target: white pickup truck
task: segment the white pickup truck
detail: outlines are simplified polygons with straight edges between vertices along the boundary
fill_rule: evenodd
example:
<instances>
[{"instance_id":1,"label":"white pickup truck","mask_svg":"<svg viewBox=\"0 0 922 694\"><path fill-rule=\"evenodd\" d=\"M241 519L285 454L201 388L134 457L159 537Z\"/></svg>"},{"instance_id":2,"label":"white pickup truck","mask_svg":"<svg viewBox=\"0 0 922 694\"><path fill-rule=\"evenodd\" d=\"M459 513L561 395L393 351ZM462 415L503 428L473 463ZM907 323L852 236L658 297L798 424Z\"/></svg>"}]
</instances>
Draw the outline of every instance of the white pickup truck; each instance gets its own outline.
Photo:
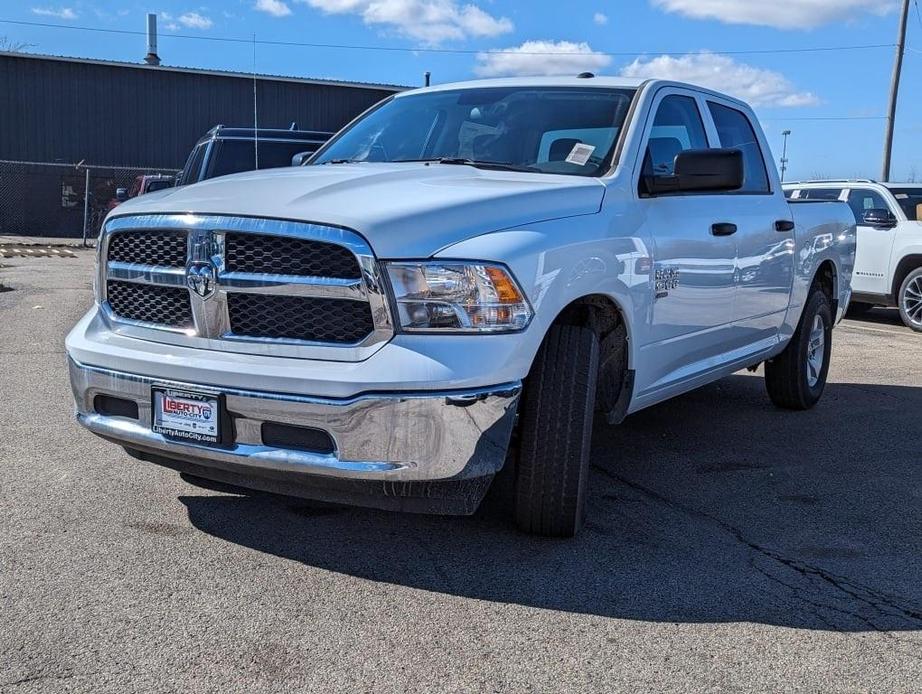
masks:
<instances>
[{"instance_id":1,"label":"white pickup truck","mask_svg":"<svg viewBox=\"0 0 922 694\"><path fill-rule=\"evenodd\" d=\"M792 200L838 200L847 202L854 212L857 222L857 246L853 286L854 296L850 308L853 313L867 311L875 306L898 307L904 324L915 331L922 332L922 184L877 183L869 180L799 182L784 185L786 193Z\"/></svg>"},{"instance_id":2,"label":"white pickup truck","mask_svg":"<svg viewBox=\"0 0 922 694\"><path fill-rule=\"evenodd\" d=\"M108 218L98 242L97 302L65 340L78 421L92 432L121 445L133 455L208 480L312 498L421 512L472 514L498 472L514 482L511 506L519 528L546 536L571 536L583 522L593 415L615 425L627 415L746 368L764 363L768 393L778 407L811 408L823 394L830 357L831 331L849 304L855 244L855 218L846 203L790 204L785 200L766 142L750 107L722 94L679 83L583 77L493 80L406 91L383 102L342 130L303 167L239 174L145 196L119 206Z\"/></svg>"}]
</instances>

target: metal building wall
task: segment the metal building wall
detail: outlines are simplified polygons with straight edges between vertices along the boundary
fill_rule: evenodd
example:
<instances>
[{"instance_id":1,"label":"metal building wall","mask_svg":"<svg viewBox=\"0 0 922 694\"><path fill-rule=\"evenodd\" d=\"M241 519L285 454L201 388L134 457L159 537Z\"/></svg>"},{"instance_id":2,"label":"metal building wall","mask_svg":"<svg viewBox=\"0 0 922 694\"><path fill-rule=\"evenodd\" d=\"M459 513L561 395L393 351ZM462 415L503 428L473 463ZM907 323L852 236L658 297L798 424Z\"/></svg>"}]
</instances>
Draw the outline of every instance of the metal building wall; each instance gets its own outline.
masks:
<instances>
[{"instance_id":1,"label":"metal building wall","mask_svg":"<svg viewBox=\"0 0 922 694\"><path fill-rule=\"evenodd\" d=\"M115 65L3 54L0 58L0 93L4 102L0 109L0 160L85 162L111 165L180 168L196 140L218 122L230 126L252 126L253 116L253 83L251 78L200 72L182 72L146 66ZM259 127L287 127L295 120L301 129L335 131L368 107L393 93L398 89L287 81L261 78L258 82Z\"/></svg>"}]
</instances>

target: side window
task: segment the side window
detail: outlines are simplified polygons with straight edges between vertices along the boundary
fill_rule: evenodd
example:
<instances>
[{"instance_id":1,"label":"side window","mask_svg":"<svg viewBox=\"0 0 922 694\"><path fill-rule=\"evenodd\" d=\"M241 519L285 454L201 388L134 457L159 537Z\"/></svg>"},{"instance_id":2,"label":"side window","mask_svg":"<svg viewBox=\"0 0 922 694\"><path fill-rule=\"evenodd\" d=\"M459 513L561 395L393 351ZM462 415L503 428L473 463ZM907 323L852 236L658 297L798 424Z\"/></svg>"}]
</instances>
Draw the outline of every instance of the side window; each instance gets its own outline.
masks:
<instances>
[{"instance_id":1,"label":"side window","mask_svg":"<svg viewBox=\"0 0 922 694\"><path fill-rule=\"evenodd\" d=\"M737 110L710 101L708 105L717 130L721 147L739 149L743 152L744 164L744 183L739 193L769 193L770 189L767 171L763 155L753 127L745 114Z\"/></svg>"},{"instance_id":2,"label":"side window","mask_svg":"<svg viewBox=\"0 0 922 694\"><path fill-rule=\"evenodd\" d=\"M704 126L696 101L692 97L677 95L669 95L660 102L649 138L642 173L642 178L674 175L674 165L676 156L683 151L691 149L705 149L709 147Z\"/></svg>"},{"instance_id":3,"label":"side window","mask_svg":"<svg viewBox=\"0 0 922 694\"><path fill-rule=\"evenodd\" d=\"M801 199L811 200L836 201L840 199L843 190L838 188L833 189L827 188L813 188L809 189L801 190Z\"/></svg>"},{"instance_id":4,"label":"side window","mask_svg":"<svg viewBox=\"0 0 922 694\"><path fill-rule=\"evenodd\" d=\"M862 223L866 211L873 209L889 209L888 205L882 196L874 191L866 189L852 189L849 194L848 203L852 209L858 224Z\"/></svg>"}]
</instances>

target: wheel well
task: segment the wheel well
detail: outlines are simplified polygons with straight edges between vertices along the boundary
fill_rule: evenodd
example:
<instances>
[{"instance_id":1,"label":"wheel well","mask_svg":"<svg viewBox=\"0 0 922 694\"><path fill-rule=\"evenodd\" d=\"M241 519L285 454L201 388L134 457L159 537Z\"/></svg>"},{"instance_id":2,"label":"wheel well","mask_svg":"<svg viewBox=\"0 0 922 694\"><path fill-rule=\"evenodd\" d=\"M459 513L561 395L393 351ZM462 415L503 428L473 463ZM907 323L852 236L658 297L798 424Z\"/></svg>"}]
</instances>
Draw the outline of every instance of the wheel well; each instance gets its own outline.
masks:
<instances>
[{"instance_id":1,"label":"wheel well","mask_svg":"<svg viewBox=\"0 0 922 694\"><path fill-rule=\"evenodd\" d=\"M581 298L568 305L556 318L553 325L583 326L591 328L599 337L600 349L596 409L605 414L611 424L621 423L627 413L633 392L634 374L630 367L627 324L622 311L611 299L603 295L590 295Z\"/></svg>"},{"instance_id":2,"label":"wheel well","mask_svg":"<svg viewBox=\"0 0 922 694\"><path fill-rule=\"evenodd\" d=\"M573 325L590 327L594 329L602 341L611 333L625 323L621 310L611 299L603 295L589 295L576 300L564 308L552 323L556 325Z\"/></svg>"},{"instance_id":3,"label":"wheel well","mask_svg":"<svg viewBox=\"0 0 922 694\"><path fill-rule=\"evenodd\" d=\"M831 305L835 306L838 300L837 281L837 275L834 263L830 260L825 260L818 268L813 281L813 286L819 286L826 295Z\"/></svg>"},{"instance_id":4,"label":"wheel well","mask_svg":"<svg viewBox=\"0 0 922 694\"><path fill-rule=\"evenodd\" d=\"M899 300L899 292L906 277L914 270L922 266L922 254L908 255L902 259L897 267L894 277L894 283L892 289L892 295L895 302Z\"/></svg>"}]
</instances>

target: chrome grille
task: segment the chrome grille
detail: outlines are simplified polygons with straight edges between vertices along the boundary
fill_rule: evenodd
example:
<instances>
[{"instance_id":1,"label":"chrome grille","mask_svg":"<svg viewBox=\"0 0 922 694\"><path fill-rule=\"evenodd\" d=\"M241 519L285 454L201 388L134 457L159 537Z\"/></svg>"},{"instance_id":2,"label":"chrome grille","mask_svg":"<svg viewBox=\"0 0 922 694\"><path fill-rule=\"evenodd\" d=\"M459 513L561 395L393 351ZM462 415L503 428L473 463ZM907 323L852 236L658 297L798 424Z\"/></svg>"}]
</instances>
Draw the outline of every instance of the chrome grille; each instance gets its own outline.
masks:
<instances>
[{"instance_id":1,"label":"chrome grille","mask_svg":"<svg viewBox=\"0 0 922 694\"><path fill-rule=\"evenodd\" d=\"M333 244L306 239L252 234L228 233L225 237L225 269L229 272L240 272L356 279L361 277L360 267L355 256L349 249Z\"/></svg>"},{"instance_id":2,"label":"chrome grille","mask_svg":"<svg viewBox=\"0 0 922 694\"><path fill-rule=\"evenodd\" d=\"M135 231L119 233L110 240L108 251L108 260L114 261L175 268L185 268L187 256L187 234L183 231Z\"/></svg>"},{"instance_id":3,"label":"chrome grille","mask_svg":"<svg viewBox=\"0 0 922 694\"><path fill-rule=\"evenodd\" d=\"M105 287L109 303L115 314L126 319L184 329L193 327L193 319L188 291L181 288L154 286L110 280Z\"/></svg>"},{"instance_id":4,"label":"chrome grille","mask_svg":"<svg viewBox=\"0 0 922 694\"><path fill-rule=\"evenodd\" d=\"M262 219L188 215L149 215L110 219L100 240L100 305L117 333L174 344L246 353L265 354L265 342L273 343L273 355L348 361L364 359L394 334L377 263L367 243L355 232L312 224ZM176 249L183 247L181 262Z\"/></svg>"}]
</instances>

